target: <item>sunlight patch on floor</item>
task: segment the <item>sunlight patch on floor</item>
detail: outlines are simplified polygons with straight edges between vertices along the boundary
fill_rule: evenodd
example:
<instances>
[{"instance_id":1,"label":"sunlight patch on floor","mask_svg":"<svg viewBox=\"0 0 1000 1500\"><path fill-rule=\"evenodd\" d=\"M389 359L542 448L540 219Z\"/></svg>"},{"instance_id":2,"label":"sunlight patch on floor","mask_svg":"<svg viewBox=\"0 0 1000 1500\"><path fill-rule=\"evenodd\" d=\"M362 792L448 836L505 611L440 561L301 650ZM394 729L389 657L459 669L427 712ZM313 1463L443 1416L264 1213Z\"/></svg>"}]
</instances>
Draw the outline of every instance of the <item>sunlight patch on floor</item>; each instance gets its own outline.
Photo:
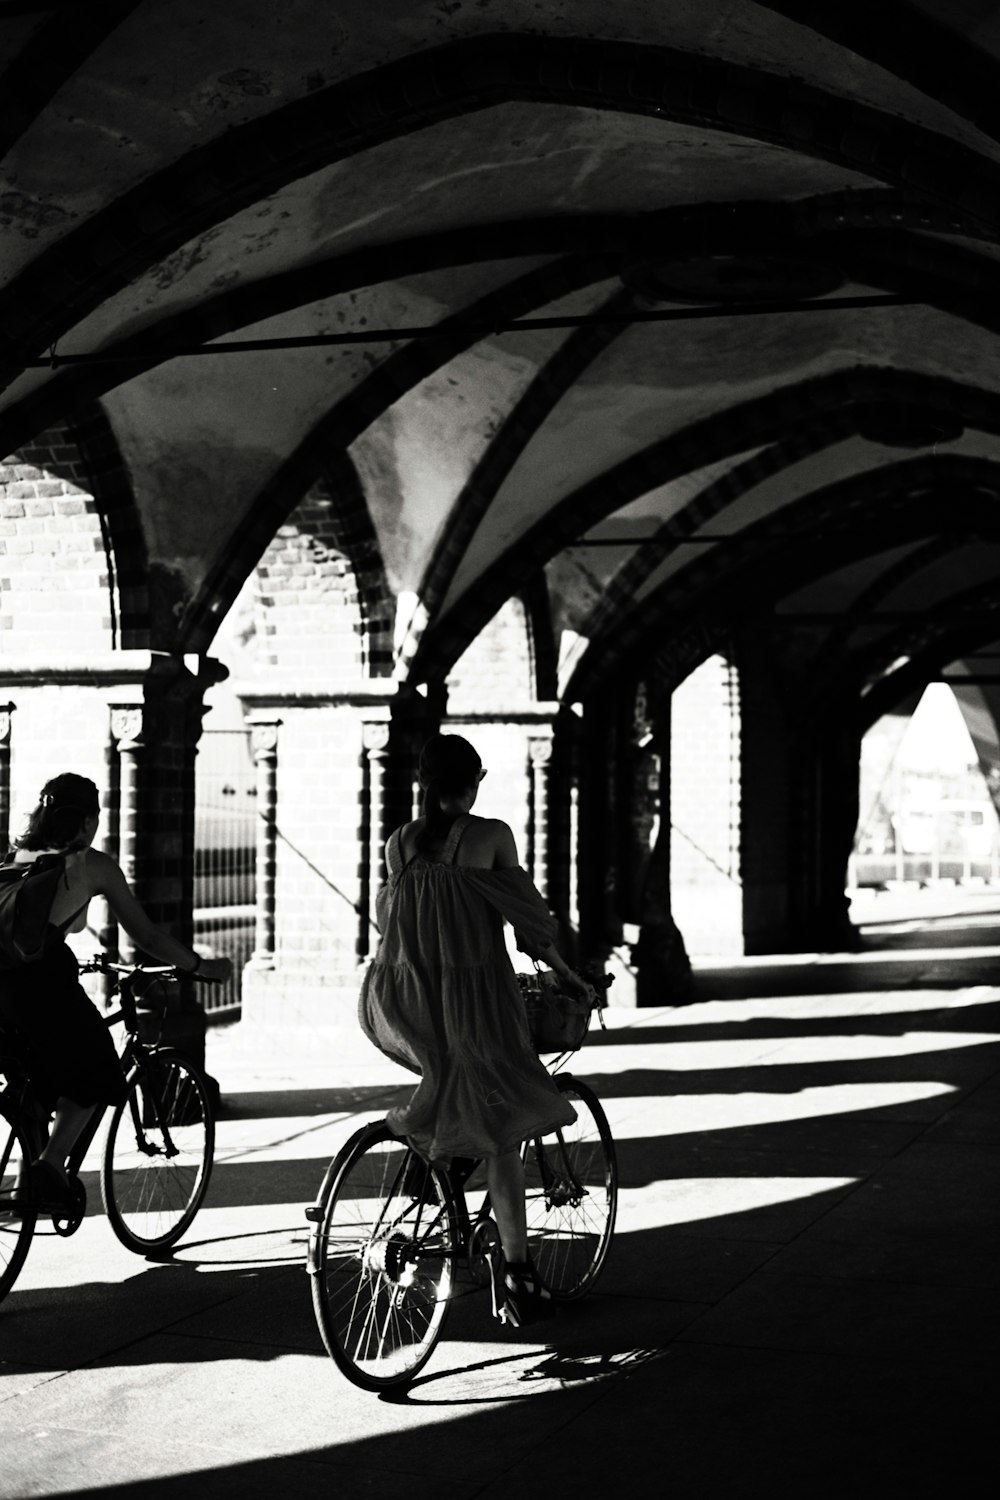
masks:
<instances>
[{"instance_id":1,"label":"sunlight patch on floor","mask_svg":"<svg viewBox=\"0 0 1000 1500\"><path fill-rule=\"evenodd\" d=\"M712 1071L724 1069L892 1059L929 1053L949 1052L999 1042L998 1033L915 1031L890 1036L880 1032L843 1033L838 1031L819 1036L681 1041L664 1045L662 1056L665 1075L672 1071Z\"/></svg>"},{"instance_id":2,"label":"sunlight patch on floor","mask_svg":"<svg viewBox=\"0 0 1000 1500\"><path fill-rule=\"evenodd\" d=\"M927 1012L937 1013L995 1003L1000 996L1000 991L991 986L976 986L953 992L935 989L886 992L880 991L759 997L696 1002L663 1010L610 1008L605 1013L609 1031L657 1027L685 1027L722 1024L732 1027L763 1019L815 1021Z\"/></svg>"},{"instance_id":3,"label":"sunlight patch on floor","mask_svg":"<svg viewBox=\"0 0 1000 1500\"><path fill-rule=\"evenodd\" d=\"M707 1093L602 1099L616 1140L651 1138L766 1125L897 1108L957 1092L952 1085L933 1080L897 1082L850 1083L780 1092ZM796 1143L789 1138L788 1149L793 1150Z\"/></svg>"},{"instance_id":4,"label":"sunlight patch on floor","mask_svg":"<svg viewBox=\"0 0 1000 1500\"><path fill-rule=\"evenodd\" d=\"M862 1179L852 1176L759 1176L742 1177L711 1176L671 1178L636 1189L620 1189L617 1233L635 1233L682 1225L695 1225L710 1220L791 1203L848 1187Z\"/></svg>"}]
</instances>

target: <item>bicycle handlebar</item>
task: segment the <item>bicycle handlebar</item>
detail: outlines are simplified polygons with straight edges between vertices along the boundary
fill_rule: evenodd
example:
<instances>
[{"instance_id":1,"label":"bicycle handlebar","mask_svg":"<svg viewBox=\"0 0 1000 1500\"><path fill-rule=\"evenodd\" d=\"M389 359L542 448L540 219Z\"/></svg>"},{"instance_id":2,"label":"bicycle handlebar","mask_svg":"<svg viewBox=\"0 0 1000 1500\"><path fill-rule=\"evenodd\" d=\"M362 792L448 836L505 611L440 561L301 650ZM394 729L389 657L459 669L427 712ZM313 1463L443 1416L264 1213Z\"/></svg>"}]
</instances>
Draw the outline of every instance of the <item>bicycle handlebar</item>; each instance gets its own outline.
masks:
<instances>
[{"instance_id":1,"label":"bicycle handlebar","mask_svg":"<svg viewBox=\"0 0 1000 1500\"><path fill-rule=\"evenodd\" d=\"M199 973L192 973L172 964L158 965L127 963L112 959L103 954L96 954L92 959L82 961L79 966L80 973L95 973L114 974L124 977L140 976L188 978L211 984L220 982L210 977Z\"/></svg>"},{"instance_id":2,"label":"bicycle handlebar","mask_svg":"<svg viewBox=\"0 0 1000 1500\"><path fill-rule=\"evenodd\" d=\"M121 1002L118 1010L105 1017L106 1024L110 1026L120 1020L124 1022L127 1031L134 1033L138 1026L137 1003L141 1003L144 1010L167 1010L165 1000L158 1006L149 1004L146 994L135 995L133 987L134 981L146 976L152 980L185 976L198 979L206 983L219 982L202 975L192 975L175 965L152 965L122 962L111 958L104 953L94 954L92 959L81 962L79 968L81 973L99 973L117 976L116 989Z\"/></svg>"}]
</instances>

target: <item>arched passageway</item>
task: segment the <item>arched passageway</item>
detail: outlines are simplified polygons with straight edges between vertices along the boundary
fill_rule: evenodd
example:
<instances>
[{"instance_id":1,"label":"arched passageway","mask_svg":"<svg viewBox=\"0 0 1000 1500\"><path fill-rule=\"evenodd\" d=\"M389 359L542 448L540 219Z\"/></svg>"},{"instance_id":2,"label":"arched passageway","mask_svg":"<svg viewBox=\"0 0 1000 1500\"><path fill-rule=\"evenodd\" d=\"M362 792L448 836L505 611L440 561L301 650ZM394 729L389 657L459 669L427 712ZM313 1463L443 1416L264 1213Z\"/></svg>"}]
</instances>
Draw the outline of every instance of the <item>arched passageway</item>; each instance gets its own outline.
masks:
<instances>
[{"instance_id":1,"label":"arched passageway","mask_svg":"<svg viewBox=\"0 0 1000 1500\"><path fill-rule=\"evenodd\" d=\"M372 903L386 830L412 810L415 751L430 728L451 724L479 742L492 771L484 809L507 817L574 950L592 950L620 965L618 996L649 998L684 988L691 942L751 953L834 948L852 940L843 883L857 816L858 747L868 725L962 662L987 741L993 733L1000 445L997 417L998 59L990 34L953 6L898 4L907 45L891 48L877 23L820 5L688 7L535 4L380 7L148 1L80 9L40 2L8 8L0 24L0 415L2 533L0 806L9 821L56 758L95 775L106 792L108 834L158 917L191 929L197 757L208 691L222 679L220 623L240 615L228 689L254 746L261 880L246 1004L278 1022L321 1014L331 992L351 998L372 943Z\"/></svg>"}]
</instances>

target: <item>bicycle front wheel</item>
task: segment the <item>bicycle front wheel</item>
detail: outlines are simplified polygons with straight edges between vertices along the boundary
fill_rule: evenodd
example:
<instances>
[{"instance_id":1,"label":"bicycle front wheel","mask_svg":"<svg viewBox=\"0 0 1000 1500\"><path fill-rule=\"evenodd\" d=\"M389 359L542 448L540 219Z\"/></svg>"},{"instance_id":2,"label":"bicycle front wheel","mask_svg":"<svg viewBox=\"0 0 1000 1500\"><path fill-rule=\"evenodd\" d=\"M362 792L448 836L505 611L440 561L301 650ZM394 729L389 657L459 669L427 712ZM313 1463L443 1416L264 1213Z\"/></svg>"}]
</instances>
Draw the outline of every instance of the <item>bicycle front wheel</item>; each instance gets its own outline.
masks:
<instances>
[{"instance_id":1,"label":"bicycle front wheel","mask_svg":"<svg viewBox=\"0 0 1000 1500\"><path fill-rule=\"evenodd\" d=\"M312 1216L315 1223L309 1254L314 1310L326 1349L348 1380L373 1392L399 1385L411 1380L429 1359L442 1330L452 1292L457 1235L445 1174L424 1162L382 1123L365 1126L353 1136L331 1165Z\"/></svg>"},{"instance_id":2,"label":"bicycle front wheel","mask_svg":"<svg viewBox=\"0 0 1000 1500\"><path fill-rule=\"evenodd\" d=\"M174 1049L157 1049L129 1073L127 1098L115 1108L110 1120L101 1169L101 1194L111 1227L121 1242L138 1253L167 1248L177 1242L192 1222L207 1191L214 1155L214 1123L207 1080L201 1070Z\"/></svg>"},{"instance_id":3,"label":"bicycle front wheel","mask_svg":"<svg viewBox=\"0 0 1000 1500\"><path fill-rule=\"evenodd\" d=\"M613 1234L617 1208L618 1177L614 1144L604 1111L590 1088L565 1074L552 1080L576 1110L577 1118L573 1124L526 1143L523 1152L525 1170L528 1244L539 1275L557 1301L573 1301L591 1290L604 1265Z\"/></svg>"},{"instance_id":4,"label":"bicycle front wheel","mask_svg":"<svg viewBox=\"0 0 1000 1500\"><path fill-rule=\"evenodd\" d=\"M24 1263L34 1231L36 1215L29 1190L27 1174L32 1155L31 1145L17 1117L0 1100L0 1300L11 1290Z\"/></svg>"}]
</instances>

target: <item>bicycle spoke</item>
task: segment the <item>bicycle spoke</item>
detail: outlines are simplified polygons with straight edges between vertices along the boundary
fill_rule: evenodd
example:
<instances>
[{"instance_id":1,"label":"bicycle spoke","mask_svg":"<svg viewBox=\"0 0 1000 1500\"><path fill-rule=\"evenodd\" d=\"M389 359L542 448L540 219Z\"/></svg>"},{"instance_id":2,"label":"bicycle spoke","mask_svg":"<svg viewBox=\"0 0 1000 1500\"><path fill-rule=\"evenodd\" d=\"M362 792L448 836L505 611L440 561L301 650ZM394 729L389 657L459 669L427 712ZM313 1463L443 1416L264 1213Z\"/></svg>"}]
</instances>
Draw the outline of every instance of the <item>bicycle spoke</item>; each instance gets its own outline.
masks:
<instances>
[{"instance_id":1,"label":"bicycle spoke","mask_svg":"<svg viewBox=\"0 0 1000 1500\"><path fill-rule=\"evenodd\" d=\"M576 1122L528 1145L524 1151L529 1242L541 1276L557 1299L568 1300L581 1296L592 1287L604 1263L613 1231L617 1202L617 1171L613 1144L603 1111L591 1090L565 1075L556 1082L576 1111Z\"/></svg>"},{"instance_id":2,"label":"bicycle spoke","mask_svg":"<svg viewBox=\"0 0 1000 1500\"><path fill-rule=\"evenodd\" d=\"M451 1290L453 1269L450 1220L443 1180L434 1170L416 1169L406 1147L381 1126L360 1132L340 1156L323 1216L310 1253L316 1314L328 1350L348 1377L366 1388L377 1389L407 1379L426 1361L439 1334Z\"/></svg>"},{"instance_id":3,"label":"bicycle spoke","mask_svg":"<svg viewBox=\"0 0 1000 1500\"><path fill-rule=\"evenodd\" d=\"M24 1262L33 1236L36 1214L27 1189L27 1169L32 1153L27 1137L17 1119L0 1112L0 1299L7 1295L13 1286Z\"/></svg>"},{"instance_id":4,"label":"bicycle spoke","mask_svg":"<svg viewBox=\"0 0 1000 1500\"><path fill-rule=\"evenodd\" d=\"M102 1171L102 1193L112 1226L123 1243L136 1250L165 1247L176 1242L192 1220L206 1192L214 1148L214 1124L205 1080L187 1059L167 1049L150 1054L132 1076L127 1103L116 1110L110 1123Z\"/></svg>"}]
</instances>

